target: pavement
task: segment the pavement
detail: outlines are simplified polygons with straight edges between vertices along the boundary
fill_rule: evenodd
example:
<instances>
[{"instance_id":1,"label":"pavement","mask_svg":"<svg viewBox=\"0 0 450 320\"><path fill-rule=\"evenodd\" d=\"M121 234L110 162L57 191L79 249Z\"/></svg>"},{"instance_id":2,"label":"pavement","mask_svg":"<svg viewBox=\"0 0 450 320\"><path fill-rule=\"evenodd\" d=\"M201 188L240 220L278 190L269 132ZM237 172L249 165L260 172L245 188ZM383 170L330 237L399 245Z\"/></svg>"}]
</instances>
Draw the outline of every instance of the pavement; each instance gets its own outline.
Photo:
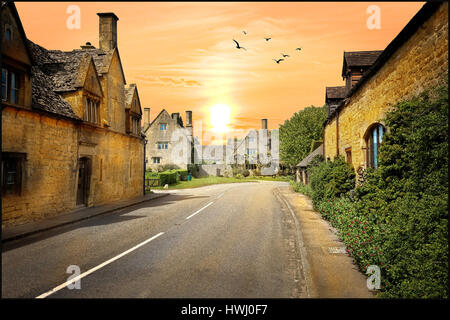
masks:
<instances>
[{"instance_id":1,"label":"pavement","mask_svg":"<svg viewBox=\"0 0 450 320\"><path fill-rule=\"evenodd\" d=\"M290 208L295 214L300 227L301 245L303 260L307 262L307 280L309 292L311 298L375 298L374 293L367 289L366 283L367 279L365 275L359 271L358 267L354 264L352 258L347 255L345 245L337 236L337 230L332 227L326 220L322 219L321 215L313 210L312 201L307 197L301 194L294 192L290 186L286 186L278 188L281 195L287 202Z\"/></svg>"},{"instance_id":2,"label":"pavement","mask_svg":"<svg viewBox=\"0 0 450 320\"><path fill-rule=\"evenodd\" d=\"M21 238L45 231L90 218L106 213L131 206L143 202L163 197L169 194L165 193L152 193L146 194L146 195L127 200L118 201L110 204L92 207L85 207L63 214L53 217L16 226L2 228L2 241L3 243L8 241Z\"/></svg>"},{"instance_id":3,"label":"pavement","mask_svg":"<svg viewBox=\"0 0 450 320\"><path fill-rule=\"evenodd\" d=\"M371 297L365 285L365 277L351 264L351 258L343 254L330 252L329 248L342 247L341 243L314 212L310 212L301 195L294 193L286 182L261 182L253 183L225 184L163 192L164 197L137 204L4 243L2 249L2 297L8 298L263 298L354 297ZM79 289L67 286L74 275L78 275Z\"/></svg>"}]
</instances>

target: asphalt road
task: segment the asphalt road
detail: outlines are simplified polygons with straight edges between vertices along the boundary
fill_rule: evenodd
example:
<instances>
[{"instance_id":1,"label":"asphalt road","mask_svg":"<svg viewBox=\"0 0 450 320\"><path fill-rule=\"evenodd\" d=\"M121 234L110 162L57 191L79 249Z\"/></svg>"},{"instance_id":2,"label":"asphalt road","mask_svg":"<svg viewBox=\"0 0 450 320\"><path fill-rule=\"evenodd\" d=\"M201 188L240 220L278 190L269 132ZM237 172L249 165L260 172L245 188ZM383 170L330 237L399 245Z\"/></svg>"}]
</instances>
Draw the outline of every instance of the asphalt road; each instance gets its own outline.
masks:
<instances>
[{"instance_id":1,"label":"asphalt road","mask_svg":"<svg viewBox=\"0 0 450 320\"><path fill-rule=\"evenodd\" d=\"M274 192L277 186L287 184L279 182L260 182L217 185L193 189L174 191L168 196L25 238L3 244L2 257L2 297L91 298L162 298L284 298L304 296L301 263L296 246L295 226L291 216ZM67 272L67 268L72 265L79 266L81 274L80 289L68 289L66 283L72 274Z\"/></svg>"}]
</instances>

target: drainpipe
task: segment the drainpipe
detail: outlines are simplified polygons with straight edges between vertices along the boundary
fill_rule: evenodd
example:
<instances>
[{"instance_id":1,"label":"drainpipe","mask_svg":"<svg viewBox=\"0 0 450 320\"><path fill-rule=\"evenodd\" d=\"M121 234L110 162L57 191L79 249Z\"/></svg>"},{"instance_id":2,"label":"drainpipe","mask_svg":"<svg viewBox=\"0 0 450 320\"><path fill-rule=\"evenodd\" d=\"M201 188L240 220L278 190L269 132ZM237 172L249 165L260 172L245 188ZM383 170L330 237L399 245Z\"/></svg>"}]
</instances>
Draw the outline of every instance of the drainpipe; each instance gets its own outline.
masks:
<instances>
[{"instance_id":1,"label":"drainpipe","mask_svg":"<svg viewBox=\"0 0 450 320\"><path fill-rule=\"evenodd\" d=\"M144 147L143 162L144 160L143 165L143 169L144 167L143 174L143 194L145 197L145 181L146 165L146 148L147 140L148 139L144 138Z\"/></svg>"}]
</instances>

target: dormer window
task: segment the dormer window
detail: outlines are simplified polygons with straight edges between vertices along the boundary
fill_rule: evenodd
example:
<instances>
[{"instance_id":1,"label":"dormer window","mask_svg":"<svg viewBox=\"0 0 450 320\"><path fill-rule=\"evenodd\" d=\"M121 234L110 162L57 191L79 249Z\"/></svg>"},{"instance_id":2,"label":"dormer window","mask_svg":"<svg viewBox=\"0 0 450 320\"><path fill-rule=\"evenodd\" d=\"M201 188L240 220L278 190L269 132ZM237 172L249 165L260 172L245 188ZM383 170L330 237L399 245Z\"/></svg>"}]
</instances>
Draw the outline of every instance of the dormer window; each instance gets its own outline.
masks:
<instances>
[{"instance_id":1,"label":"dormer window","mask_svg":"<svg viewBox=\"0 0 450 320\"><path fill-rule=\"evenodd\" d=\"M161 123L160 126L160 131L166 131L167 129L167 124L165 123Z\"/></svg>"}]
</instances>

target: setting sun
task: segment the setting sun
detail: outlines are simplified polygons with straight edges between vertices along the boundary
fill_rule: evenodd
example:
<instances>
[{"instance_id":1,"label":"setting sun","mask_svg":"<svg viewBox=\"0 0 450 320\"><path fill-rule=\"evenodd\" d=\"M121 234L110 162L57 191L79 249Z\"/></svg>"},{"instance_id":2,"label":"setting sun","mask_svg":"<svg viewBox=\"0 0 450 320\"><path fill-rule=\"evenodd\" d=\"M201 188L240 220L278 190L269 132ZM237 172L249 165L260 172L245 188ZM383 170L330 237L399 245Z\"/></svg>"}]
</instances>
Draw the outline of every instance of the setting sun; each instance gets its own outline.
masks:
<instances>
[{"instance_id":1,"label":"setting sun","mask_svg":"<svg viewBox=\"0 0 450 320\"><path fill-rule=\"evenodd\" d=\"M218 132L227 132L228 130L228 124L230 124L230 121L231 109L228 105L224 104L219 104L212 106L210 109L210 123L213 128L213 131Z\"/></svg>"}]
</instances>

